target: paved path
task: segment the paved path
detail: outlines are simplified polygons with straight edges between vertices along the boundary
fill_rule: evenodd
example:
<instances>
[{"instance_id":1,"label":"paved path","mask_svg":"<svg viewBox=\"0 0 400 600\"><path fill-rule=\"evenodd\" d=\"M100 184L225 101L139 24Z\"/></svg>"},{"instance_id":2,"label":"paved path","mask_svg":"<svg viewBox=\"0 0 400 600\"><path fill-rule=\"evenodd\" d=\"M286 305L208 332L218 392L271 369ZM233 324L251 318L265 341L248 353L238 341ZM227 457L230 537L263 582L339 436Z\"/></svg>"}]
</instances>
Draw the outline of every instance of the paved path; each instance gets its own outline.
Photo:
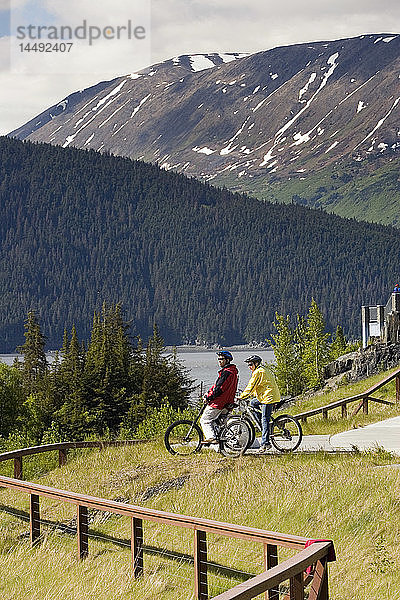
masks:
<instances>
[{"instance_id":1,"label":"paved path","mask_svg":"<svg viewBox=\"0 0 400 600\"><path fill-rule=\"evenodd\" d=\"M299 448L294 452L316 452L322 450L328 452L336 452L337 450L331 445L329 440L330 436L328 435L310 435L304 436ZM259 443L257 437L252 447L247 450L245 454L256 454L259 447ZM267 454L282 454L274 449L271 449Z\"/></svg>"},{"instance_id":2,"label":"paved path","mask_svg":"<svg viewBox=\"0 0 400 600\"><path fill-rule=\"evenodd\" d=\"M351 430L333 435L330 439L330 444L336 449L352 450L355 447L361 450L375 449L379 447L396 455L400 456L400 417L394 417L389 419L356 429Z\"/></svg>"},{"instance_id":3,"label":"paved path","mask_svg":"<svg viewBox=\"0 0 400 600\"><path fill-rule=\"evenodd\" d=\"M394 454L400 457L400 417L394 417L377 423L355 429L332 435L312 435L304 436L300 446L295 452L315 452L320 450L328 452L341 452L352 451L357 448L362 451L367 450L381 448ZM256 454L260 443L256 439L253 445L247 452L249 454ZM273 449L267 453L274 453L278 454L280 453Z\"/></svg>"}]
</instances>

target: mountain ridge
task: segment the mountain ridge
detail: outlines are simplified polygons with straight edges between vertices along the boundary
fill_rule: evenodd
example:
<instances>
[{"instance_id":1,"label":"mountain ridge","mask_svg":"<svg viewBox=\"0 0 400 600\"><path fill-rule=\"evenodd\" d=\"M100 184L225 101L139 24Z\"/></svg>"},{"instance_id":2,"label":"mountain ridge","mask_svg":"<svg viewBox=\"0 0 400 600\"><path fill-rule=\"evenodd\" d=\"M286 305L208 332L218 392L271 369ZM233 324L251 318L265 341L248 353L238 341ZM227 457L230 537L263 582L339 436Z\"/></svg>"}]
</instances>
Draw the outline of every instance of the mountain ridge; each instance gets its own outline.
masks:
<instances>
[{"instance_id":1,"label":"mountain ridge","mask_svg":"<svg viewBox=\"0 0 400 600\"><path fill-rule=\"evenodd\" d=\"M339 40L314 42L284 46L246 56L236 53L222 55L217 53L176 57L133 74L102 83L72 95L9 134L18 138L110 152L116 155L142 159L216 184L246 191L260 198L268 197L269 186L288 180L300 180L329 167L363 162L372 158L386 162L397 157L400 146L400 130L397 125L400 106L400 34L374 34ZM196 57L198 67L192 68Z\"/></svg>"}]
</instances>

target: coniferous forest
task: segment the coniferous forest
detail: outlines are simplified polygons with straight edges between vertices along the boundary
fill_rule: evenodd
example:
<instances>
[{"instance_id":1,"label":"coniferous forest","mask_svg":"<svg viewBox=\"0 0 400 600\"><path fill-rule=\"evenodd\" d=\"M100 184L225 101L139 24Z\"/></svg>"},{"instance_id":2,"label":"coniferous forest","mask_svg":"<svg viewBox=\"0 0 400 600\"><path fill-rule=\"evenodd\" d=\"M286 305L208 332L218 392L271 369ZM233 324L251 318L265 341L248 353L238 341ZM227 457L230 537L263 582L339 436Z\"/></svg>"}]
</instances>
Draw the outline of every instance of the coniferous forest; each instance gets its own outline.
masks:
<instances>
[{"instance_id":1,"label":"coniferous forest","mask_svg":"<svg viewBox=\"0 0 400 600\"><path fill-rule=\"evenodd\" d=\"M24 321L28 312L35 310L47 338L47 349L58 348L65 328L69 331L75 326L80 340L89 340L91 316L104 303L121 303L134 333L148 339L156 321L166 344L201 341L229 344L265 340L272 333L275 314L301 315L314 297L324 316L328 329L334 331L339 323L348 337L360 337L360 308L362 304L385 303L400 274L399 230L342 218L300 206L265 203L162 170L157 166L87 151L0 138L0 352L10 352L23 342Z\"/></svg>"}]
</instances>

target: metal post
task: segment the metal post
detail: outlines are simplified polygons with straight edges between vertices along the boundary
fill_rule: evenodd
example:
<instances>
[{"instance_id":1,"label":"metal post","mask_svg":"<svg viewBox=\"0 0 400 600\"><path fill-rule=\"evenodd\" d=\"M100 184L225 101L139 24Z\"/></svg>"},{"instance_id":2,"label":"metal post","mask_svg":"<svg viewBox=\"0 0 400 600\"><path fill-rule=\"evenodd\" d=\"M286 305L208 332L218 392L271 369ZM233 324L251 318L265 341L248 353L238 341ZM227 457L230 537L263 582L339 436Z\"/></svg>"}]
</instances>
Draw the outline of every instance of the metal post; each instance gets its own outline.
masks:
<instances>
[{"instance_id":1,"label":"metal post","mask_svg":"<svg viewBox=\"0 0 400 600\"><path fill-rule=\"evenodd\" d=\"M206 532L199 530L194 530L194 557L195 579L195 596L196 600L208 600L208 591L207 568L207 547Z\"/></svg>"},{"instance_id":2,"label":"metal post","mask_svg":"<svg viewBox=\"0 0 400 600\"><path fill-rule=\"evenodd\" d=\"M270 569L278 565L278 549L276 545L270 544L264 544L264 566L265 570ZM279 592L278 588L273 590L270 590L265 593L266 600L279 600Z\"/></svg>"},{"instance_id":3,"label":"metal post","mask_svg":"<svg viewBox=\"0 0 400 600\"><path fill-rule=\"evenodd\" d=\"M143 561L143 523L142 519L132 517L131 522L131 544L132 562L132 566L134 578L137 578L143 575L144 566Z\"/></svg>"},{"instance_id":4,"label":"metal post","mask_svg":"<svg viewBox=\"0 0 400 600\"><path fill-rule=\"evenodd\" d=\"M30 540L32 547L38 543L40 536L40 515L39 496L31 493L30 496Z\"/></svg>"},{"instance_id":5,"label":"metal post","mask_svg":"<svg viewBox=\"0 0 400 600\"><path fill-rule=\"evenodd\" d=\"M88 510L86 506L78 505L77 510L77 524L78 546L78 557L82 560L88 556Z\"/></svg>"}]
</instances>

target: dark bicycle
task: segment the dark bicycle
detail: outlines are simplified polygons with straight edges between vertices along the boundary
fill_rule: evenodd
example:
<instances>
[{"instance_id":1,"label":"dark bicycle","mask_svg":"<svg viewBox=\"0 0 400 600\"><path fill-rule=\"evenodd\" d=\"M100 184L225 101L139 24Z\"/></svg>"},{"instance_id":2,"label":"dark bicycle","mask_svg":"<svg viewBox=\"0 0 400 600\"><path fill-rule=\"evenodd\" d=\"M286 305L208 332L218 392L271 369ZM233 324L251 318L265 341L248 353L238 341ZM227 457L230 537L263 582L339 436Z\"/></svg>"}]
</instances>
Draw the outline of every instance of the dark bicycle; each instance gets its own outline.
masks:
<instances>
[{"instance_id":1,"label":"dark bicycle","mask_svg":"<svg viewBox=\"0 0 400 600\"><path fill-rule=\"evenodd\" d=\"M274 418L271 415L270 426L270 440L275 449L281 452L290 452L296 450L299 446L302 440L303 435L300 423L295 417L288 414L281 414ZM249 447L253 445L256 435L256 431L262 432L261 419L261 412L262 411L250 406L250 401L247 399L236 398L236 412L232 415L232 419L239 419L248 426L251 432L251 438ZM289 399L284 398L273 406L273 411L279 410Z\"/></svg>"},{"instance_id":2,"label":"dark bicycle","mask_svg":"<svg viewBox=\"0 0 400 600\"><path fill-rule=\"evenodd\" d=\"M235 457L242 455L251 444L252 431L249 424L244 419L239 416L233 416L231 412L235 405L233 404L225 408L214 422L214 429L219 450L224 456ZM206 445L203 441L203 433L198 422L205 409L206 403L201 407L196 417L192 420L186 420L184 419L173 422L167 429L164 436L164 442L167 449L172 455L189 455L201 451Z\"/></svg>"}]
</instances>

